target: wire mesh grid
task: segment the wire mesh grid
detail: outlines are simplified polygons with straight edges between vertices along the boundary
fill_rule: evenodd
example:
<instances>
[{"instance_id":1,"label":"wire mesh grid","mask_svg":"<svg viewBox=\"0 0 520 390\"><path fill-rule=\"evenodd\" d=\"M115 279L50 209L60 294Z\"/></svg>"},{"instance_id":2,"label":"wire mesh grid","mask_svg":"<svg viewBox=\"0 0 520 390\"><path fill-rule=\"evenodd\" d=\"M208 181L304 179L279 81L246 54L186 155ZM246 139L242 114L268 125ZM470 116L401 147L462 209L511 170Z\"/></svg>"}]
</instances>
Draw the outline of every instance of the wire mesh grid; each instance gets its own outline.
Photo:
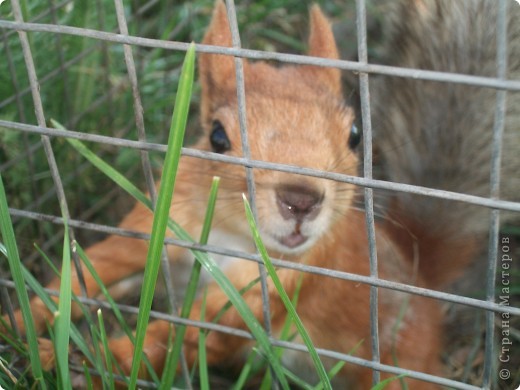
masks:
<instances>
[{"instance_id":1,"label":"wire mesh grid","mask_svg":"<svg viewBox=\"0 0 520 390\"><path fill-rule=\"evenodd\" d=\"M183 148L182 155L239 165L246 168L249 193L254 207L254 169L268 169L350 183L364 188L366 217L369 231L370 275L364 276L276 259L272 261L276 266L371 285L370 301L372 360L365 360L335 351L318 349L321 355L374 369L374 381L378 383L380 371L406 375L459 389L490 388L493 382L495 313L520 314L520 308L497 303L495 299L499 210L520 211L520 204L498 199L501 138L504 125L504 110L507 91L520 91L520 81L505 79L506 62L502 61L496 78L399 68L368 63L365 0L356 0L356 15L359 61L334 60L266 51L241 49L234 1L226 1L233 39L233 48L226 48L197 44L196 52L225 54L235 57L236 64L240 123L244 155L240 158ZM165 50L184 53L189 43L160 39L145 38L129 32L123 0L114 0L117 22L109 27L103 17L99 17L96 28L76 27L58 24L56 14L73 5L72 1L57 2L49 0L47 9L26 21L28 10L22 10L19 0L12 0L13 20L0 19L7 70L14 92L11 96L1 96L0 109L16 106L17 119L0 117L0 126L17 134L16 142L23 142L22 151L6 156L0 167L1 175L11 175L9 170L23 162L28 165L25 180L32 199L9 210L17 223L49 222L63 226L63 217L68 218L72 233L85 230L149 240L149 235L101 224L85 222L95 213L117 197L118 191L112 190L76 218L71 218L64 187L83 176L88 164L79 164L68 176L60 177L60 167L56 160L56 139L67 137L99 144L101 153L108 147L138 150L146 183L153 202L155 198L153 167L149 152L165 152L166 146L159 142L149 142L150 134L146 132L142 99L143 87L138 81L133 49ZM492 178L492 192L488 198L372 179L372 144L368 85L370 73L463 84L497 89L496 114ZM242 58L332 67L359 73L364 139L364 178L250 159L248 145ZM406 192L455 201L461 201L493 209L490 227L490 243L486 299L482 300L380 279L377 274L373 196L374 189ZM380 363L377 300L380 287L486 310L486 340L483 382L481 388L448 379L386 365ZM66 133L46 126L47 108L53 105L42 92L47 86L63 88L63 105L75 115L67 118L66 127L74 130L91 113L105 106L106 127L115 126L124 129L110 136L71 130ZM105 93L92 99L90 104L75 110L71 109L79 89L74 98L66 87L72 71L95 53L103 57L100 80L104 81ZM109 44L122 50L132 95L134 118L116 118L118 106L115 101L121 85L110 78ZM169 313L152 312L152 317L231 334L241 337L252 338L249 332L216 324L184 319L176 315L176 303L172 301ZM164 243L257 262L262 271L260 256L211 245L194 244L167 238ZM41 179L32 157L44 149L53 185L44 190L37 184ZM34 46L42 43L41 39L54 39L56 46L49 55L57 56L50 70L41 56L34 61ZM498 54L505 58L506 46L506 0L499 2ZM35 232L45 251L61 239L61 232L49 235L39 224L34 223ZM84 47L72 56L68 56L66 38L75 37L95 43ZM304 345L272 338L273 345L301 351L306 351ZM151 0L137 9L131 20L138 19L159 2ZM84 290L80 301L99 307L108 306L103 302L87 298ZM20 82L16 67L25 64L27 79ZM268 296L264 293L264 318L270 318ZM0 278L0 286L13 289L14 285L8 278ZM134 126L137 130L137 141L125 139ZM107 2L98 1L95 6L101 16ZM123 312L134 313L138 310L131 306L119 305ZM169 274L168 260L163 255L163 273ZM173 285L167 284L168 297L174 297ZM48 202L56 198L60 204L49 206ZM261 272L265 292L265 272ZM28 257L29 261L36 259L38 254ZM266 321L265 326L269 333L270 323ZM31 42L33 36L41 40ZM42 137L35 142L35 135Z\"/></svg>"}]
</instances>

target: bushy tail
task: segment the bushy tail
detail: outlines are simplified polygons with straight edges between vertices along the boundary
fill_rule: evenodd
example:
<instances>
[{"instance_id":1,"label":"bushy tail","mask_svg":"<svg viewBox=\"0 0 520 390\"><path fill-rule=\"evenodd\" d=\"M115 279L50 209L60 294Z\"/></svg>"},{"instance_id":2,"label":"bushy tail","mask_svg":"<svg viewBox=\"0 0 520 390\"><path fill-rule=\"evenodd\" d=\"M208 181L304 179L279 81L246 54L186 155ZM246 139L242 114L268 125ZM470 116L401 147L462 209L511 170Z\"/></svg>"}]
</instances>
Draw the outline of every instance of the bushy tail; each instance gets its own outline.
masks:
<instances>
[{"instance_id":1,"label":"bushy tail","mask_svg":"<svg viewBox=\"0 0 520 390\"><path fill-rule=\"evenodd\" d=\"M382 76L372 82L374 142L379 156L384 179L399 182L489 197L491 149L495 113L496 89ZM402 67L496 77L496 21L498 3L487 0L404 0L391 6L387 35L388 64ZM393 193L390 198L389 213L393 222L397 221L407 229L393 227L392 233L410 252L414 242L419 243L419 269L433 287L448 282L464 268L474 255L480 243L486 244L485 236L489 223L489 209L456 202L445 201L402 193ZM501 199L520 201L520 92L510 92L507 96L507 106L501 176ZM520 80L520 7L511 1L508 18L508 79ZM510 218L511 214L503 213L502 220Z\"/></svg>"}]
</instances>

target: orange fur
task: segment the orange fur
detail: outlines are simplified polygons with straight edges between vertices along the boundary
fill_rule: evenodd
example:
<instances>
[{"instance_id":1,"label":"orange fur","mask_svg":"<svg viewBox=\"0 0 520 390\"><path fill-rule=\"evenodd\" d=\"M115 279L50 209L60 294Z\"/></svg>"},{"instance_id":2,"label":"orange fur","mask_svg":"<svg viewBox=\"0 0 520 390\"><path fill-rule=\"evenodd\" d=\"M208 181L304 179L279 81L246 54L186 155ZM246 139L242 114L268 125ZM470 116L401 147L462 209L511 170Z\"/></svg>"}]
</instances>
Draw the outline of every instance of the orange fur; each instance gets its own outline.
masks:
<instances>
[{"instance_id":1,"label":"orange fur","mask_svg":"<svg viewBox=\"0 0 520 390\"><path fill-rule=\"evenodd\" d=\"M252 158L356 175L359 157L348 147L349 133L354 119L353 110L343 105L340 70L308 66L285 66L276 68L263 62L252 63L244 61L247 119ZM255 170L259 226L271 255L316 266L363 275L369 274L366 228L363 213L352 209L355 189L352 185L273 171ZM361 342L355 355L371 360L370 337L369 286L307 273L303 278L297 310L316 346L348 353ZM379 325L382 363L435 374L440 373L441 326L442 316L438 302L379 288ZM222 182L214 220L215 230L226 234L242 248L254 249L243 211L241 194L246 191L244 168L210 161L183 157L178 172L178 183L170 215L193 236L197 237L201 229L204 208L213 175L221 176ZM376 226L380 278L423 286L437 285L451 275L435 265L436 258L458 258L464 265L472 257L475 247L473 241L457 240L451 244L443 235L430 236L412 220L397 217L402 225L380 222ZM234 58L228 56L201 54L199 64L200 81L202 86L201 121L205 134L194 148L211 151L209 135L216 120L224 127L232 146L229 155L242 156L238 121ZM143 270L148 245L142 240L112 236L86 250L87 254L105 283L111 284ZM309 55L339 58L330 25L318 7L311 8ZM249 345L251 341L212 331L206 345L209 365L221 365L236 360L238 352ZM157 370L162 370L167 339L171 325L160 320L149 324L144 350ZM205 45L232 46L224 4L218 0L212 21L204 39ZM347 364L337 378L338 386L365 389L371 386L372 370ZM243 287L258 276L257 264L238 259L238 265L226 268L226 274L237 288ZM152 214L137 204L121 223L121 227L144 232L151 231ZM131 365L133 347L127 338L111 340L110 348L123 368L128 371ZM209 283L206 318L210 321L228 300L216 285ZM286 312L273 286L268 284L274 333L280 332ZM184 345L188 362L191 366L197 359L198 328L188 327ZM37 297L32 299L31 304L38 331L45 331L45 321L52 322L52 316ZM258 319L263 320L260 286L256 285L243 296ZM294 294L300 272L282 269L277 272L289 296ZM245 329L245 324L235 310L231 308L220 320L220 324ZM301 354L290 363L302 376L309 371L309 358ZM169 254L175 270L175 264L190 259L187 250L170 247ZM85 270L88 296L96 296L100 290ZM406 379L410 388L433 389L438 386ZM417 256L413 249L418 242L421 274L414 273ZM200 302L196 303L189 318L200 319ZM299 217L286 217L297 206L305 209ZM305 240L298 246L283 246L293 238ZM73 292L79 294L78 280L74 277ZM406 307L405 317L398 321L399 311ZM58 280L54 280L48 287L58 287ZM399 383L394 382L387 388L399 388ZM81 313L74 309L73 315L76 319ZM22 326L21 316L17 313L18 324ZM318 209L311 218L311 210Z\"/></svg>"}]
</instances>

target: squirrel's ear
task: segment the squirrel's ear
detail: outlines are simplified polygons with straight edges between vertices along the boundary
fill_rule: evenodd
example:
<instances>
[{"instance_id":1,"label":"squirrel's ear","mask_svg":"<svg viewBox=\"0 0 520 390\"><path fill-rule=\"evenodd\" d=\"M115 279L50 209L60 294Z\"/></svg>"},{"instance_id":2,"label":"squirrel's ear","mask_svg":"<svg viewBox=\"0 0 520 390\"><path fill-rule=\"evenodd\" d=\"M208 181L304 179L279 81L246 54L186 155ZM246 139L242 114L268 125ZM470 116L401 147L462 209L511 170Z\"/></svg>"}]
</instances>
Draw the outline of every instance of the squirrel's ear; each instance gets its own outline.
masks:
<instances>
[{"instance_id":1,"label":"squirrel's ear","mask_svg":"<svg viewBox=\"0 0 520 390\"><path fill-rule=\"evenodd\" d=\"M312 56L321 57L332 59L339 59L339 54L330 23L324 15L318 5L314 4L311 8L310 13L310 34L308 44L308 55ZM333 94L341 96L341 71L336 68L308 66L307 69L321 82L323 86L328 88Z\"/></svg>"},{"instance_id":2,"label":"squirrel's ear","mask_svg":"<svg viewBox=\"0 0 520 390\"><path fill-rule=\"evenodd\" d=\"M203 124L211 114L212 110L218 103L218 98L225 90L234 89L236 84L235 77L235 70L234 57L222 55L208 54L202 53L199 58L199 70L202 93L201 100L201 108ZM206 32L202 44L226 47L232 47L232 38L227 16L226 6L222 0L217 0L214 8L211 22Z\"/></svg>"}]
</instances>

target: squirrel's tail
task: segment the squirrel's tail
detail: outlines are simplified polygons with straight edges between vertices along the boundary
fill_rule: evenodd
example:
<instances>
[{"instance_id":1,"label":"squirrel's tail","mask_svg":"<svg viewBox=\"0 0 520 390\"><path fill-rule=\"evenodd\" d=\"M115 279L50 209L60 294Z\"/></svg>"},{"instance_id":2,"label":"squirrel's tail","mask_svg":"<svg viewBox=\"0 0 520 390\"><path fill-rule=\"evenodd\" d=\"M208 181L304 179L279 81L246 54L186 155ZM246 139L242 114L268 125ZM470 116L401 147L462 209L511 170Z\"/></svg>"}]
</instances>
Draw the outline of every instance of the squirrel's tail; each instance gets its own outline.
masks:
<instances>
[{"instance_id":1,"label":"squirrel's tail","mask_svg":"<svg viewBox=\"0 0 520 390\"><path fill-rule=\"evenodd\" d=\"M374 143L382 172L380 177L392 181L488 197L490 193L490 163L497 91L494 89L455 84L381 76L372 81ZM497 77L497 23L498 3L486 0L407 0L392 4L389 14L387 64L403 67L493 77ZM432 287L449 282L465 268L481 244L486 245L485 237L489 224L489 209L463 203L393 192L388 203L389 229L397 242L419 261L419 271ZM515 201L520 200L520 92L508 92L507 99L501 168L500 198ZM520 6L511 1L508 12L508 80L520 80ZM501 213L501 221L510 218L513 213Z\"/></svg>"}]
</instances>

